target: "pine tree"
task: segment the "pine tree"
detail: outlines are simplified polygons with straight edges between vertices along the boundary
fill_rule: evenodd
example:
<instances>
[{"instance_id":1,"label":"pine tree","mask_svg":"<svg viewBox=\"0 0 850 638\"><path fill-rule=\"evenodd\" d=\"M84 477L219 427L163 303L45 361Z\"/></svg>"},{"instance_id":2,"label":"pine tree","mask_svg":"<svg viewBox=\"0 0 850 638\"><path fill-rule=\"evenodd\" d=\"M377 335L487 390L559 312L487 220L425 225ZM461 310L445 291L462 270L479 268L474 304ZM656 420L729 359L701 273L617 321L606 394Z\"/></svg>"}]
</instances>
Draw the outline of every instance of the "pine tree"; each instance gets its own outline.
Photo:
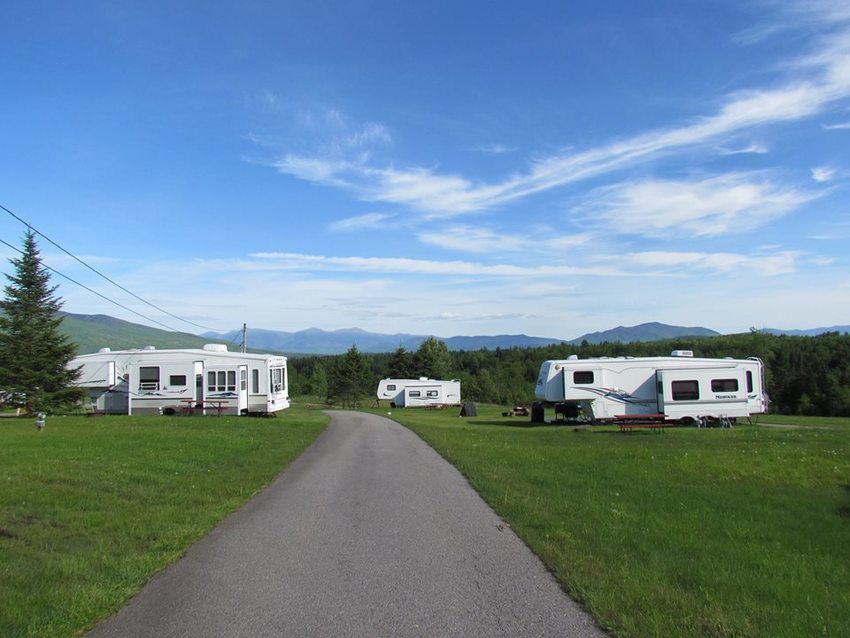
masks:
<instances>
[{"instance_id":1,"label":"pine tree","mask_svg":"<svg viewBox=\"0 0 850 638\"><path fill-rule=\"evenodd\" d=\"M429 337L423 341L418 349L414 354L414 367L418 372L418 376L426 376L433 379L443 379L448 378L451 365L451 357L445 342L441 341L434 337Z\"/></svg>"},{"instance_id":2,"label":"pine tree","mask_svg":"<svg viewBox=\"0 0 850 638\"><path fill-rule=\"evenodd\" d=\"M33 232L29 230L24 238L22 256L10 260L15 272L7 277L9 283L5 288L5 298L0 302L0 389L6 400L25 403L29 412L58 410L72 406L83 398L84 391L71 385L79 373L66 367L75 354L76 347L59 330L62 318L57 314L63 303L55 296L56 287L49 287L49 274L42 265Z\"/></svg>"},{"instance_id":3,"label":"pine tree","mask_svg":"<svg viewBox=\"0 0 850 638\"><path fill-rule=\"evenodd\" d=\"M388 373L389 377L399 379L411 378L415 375L413 355L407 351L401 344L392 354L388 366Z\"/></svg>"},{"instance_id":4,"label":"pine tree","mask_svg":"<svg viewBox=\"0 0 850 638\"><path fill-rule=\"evenodd\" d=\"M356 408L359 399L369 395L374 386L370 377L370 370L368 362L356 346L352 346L343 356L336 358L330 377L328 387L329 399L339 401L343 407L349 406Z\"/></svg>"}]
</instances>

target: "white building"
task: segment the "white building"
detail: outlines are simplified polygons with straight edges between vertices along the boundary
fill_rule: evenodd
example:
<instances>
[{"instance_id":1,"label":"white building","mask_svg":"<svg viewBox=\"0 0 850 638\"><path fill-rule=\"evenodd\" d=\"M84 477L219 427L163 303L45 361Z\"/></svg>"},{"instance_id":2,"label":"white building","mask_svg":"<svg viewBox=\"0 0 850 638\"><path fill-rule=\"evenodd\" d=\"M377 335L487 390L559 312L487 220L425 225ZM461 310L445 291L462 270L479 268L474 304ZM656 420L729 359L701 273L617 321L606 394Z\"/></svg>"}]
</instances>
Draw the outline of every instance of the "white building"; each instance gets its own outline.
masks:
<instances>
[{"instance_id":1,"label":"white building","mask_svg":"<svg viewBox=\"0 0 850 638\"><path fill-rule=\"evenodd\" d=\"M276 355L229 352L225 345L209 344L202 349L171 349L157 350L152 347L118 351L105 348L97 353L78 356L67 364L69 368L82 368L76 385L89 390L92 408L100 412L128 414L155 414L197 410L224 414L273 413L289 407L287 364L286 357Z\"/></svg>"}]
</instances>

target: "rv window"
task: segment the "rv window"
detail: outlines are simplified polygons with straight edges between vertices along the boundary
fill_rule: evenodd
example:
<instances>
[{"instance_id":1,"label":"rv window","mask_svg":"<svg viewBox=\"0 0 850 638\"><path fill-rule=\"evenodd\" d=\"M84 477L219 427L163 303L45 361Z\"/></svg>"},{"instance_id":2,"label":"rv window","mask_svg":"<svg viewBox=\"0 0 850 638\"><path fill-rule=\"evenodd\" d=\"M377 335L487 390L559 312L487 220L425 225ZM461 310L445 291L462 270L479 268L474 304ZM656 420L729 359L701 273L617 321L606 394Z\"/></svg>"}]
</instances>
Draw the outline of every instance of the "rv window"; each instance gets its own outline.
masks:
<instances>
[{"instance_id":1,"label":"rv window","mask_svg":"<svg viewBox=\"0 0 850 638\"><path fill-rule=\"evenodd\" d=\"M697 380L684 380L680 381L672 381L672 400L674 401L699 400L699 385Z\"/></svg>"},{"instance_id":2,"label":"rv window","mask_svg":"<svg viewBox=\"0 0 850 638\"><path fill-rule=\"evenodd\" d=\"M236 371L208 371L208 382L207 387L209 392L236 392Z\"/></svg>"},{"instance_id":3,"label":"rv window","mask_svg":"<svg viewBox=\"0 0 850 638\"><path fill-rule=\"evenodd\" d=\"M594 384L594 371L577 371L573 373L573 383L578 385L579 384Z\"/></svg>"},{"instance_id":4,"label":"rv window","mask_svg":"<svg viewBox=\"0 0 850 638\"><path fill-rule=\"evenodd\" d=\"M247 391L247 370L243 368L240 372L240 387L242 391Z\"/></svg>"},{"instance_id":5,"label":"rv window","mask_svg":"<svg viewBox=\"0 0 850 638\"><path fill-rule=\"evenodd\" d=\"M284 392L284 369L280 367L275 367L270 370L270 376L271 392L275 393Z\"/></svg>"},{"instance_id":6,"label":"rv window","mask_svg":"<svg viewBox=\"0 0 850 638\"><path fill-rule=\"evenodd\" d=\"M159 386L160 372L159 367L139 367L139 388L143 390L159 390Z\"/></svg>"},{"instance_id":7,"label":"rv window","mask_svg":"<svg viewBox=\"0 0 850 638\"><path fill-rule=\"evenodd\" d=\"M159 382L159 367L140 367L139 372L140 381L144 382L155 381Z\"/></svg>"},{"instance_id":8,"label":"rv window","mask_svg":"<svg viewBox=\"0 0 850 638\"><path fill-rule=\"evenodd\" d=\"M187 379L186 375L170 375L169 380L169 385L174 386L187 386Z\"/></svg>"},{"instance_id":9,"label":"rv window","mask_svg":"<svg viewBox=\"0 0 850 638\"><path fill-rule=\"evenodd\" d=\"M259 369L252 369L252 393L257 394L259 393Z\"/></svg>"},{"instance_id":10,"label":"rv window","mask_svg":"<svg viewBox=\"0 0 850 638\"><path fill-rule=\"evenodd\" d=\"M438 391L434 390L430 391L428 391L426 392L426 396L431 397L438 397L439 395Z\"/></svg>"},{"instance_id":11,"label":"rv window","mask_svg":"<svg viewBox=\"0 0 850 638\"><path fill-rule=\"evenodd\" d=\"M409 394L410 397L420 397L421 395L420 391L410 391Z\"/></svg>"},{"instance_id":12,"label":"rv window","mask_svg":"<svg viewBox=\"0 0 850 638\"><path fill-rule=\"evenodd\" d=\"M396 385L392 384L388 384L387 387L387 391L392 391L396 390Z\"/></svg>"},{"instance_id":13,"label":"rv window","mask_svg":"<svg viewBox=\"0 0 850 638\"><path fill-rule=\"evenodd\" d=\"M737 392L739 388L738 379L711 379L711 388L712 392Z\"/></svg>"},{"instance_id":14,"label":"rv window","mask_svg":"<svg viewBox=\"0 0 850 638\"><path fill-rule=\"evenodd\" d=\"M746 376L747 390L748 394L753 392L753 376L751 371L746 371Z\"/></svg>"}]
</instances>

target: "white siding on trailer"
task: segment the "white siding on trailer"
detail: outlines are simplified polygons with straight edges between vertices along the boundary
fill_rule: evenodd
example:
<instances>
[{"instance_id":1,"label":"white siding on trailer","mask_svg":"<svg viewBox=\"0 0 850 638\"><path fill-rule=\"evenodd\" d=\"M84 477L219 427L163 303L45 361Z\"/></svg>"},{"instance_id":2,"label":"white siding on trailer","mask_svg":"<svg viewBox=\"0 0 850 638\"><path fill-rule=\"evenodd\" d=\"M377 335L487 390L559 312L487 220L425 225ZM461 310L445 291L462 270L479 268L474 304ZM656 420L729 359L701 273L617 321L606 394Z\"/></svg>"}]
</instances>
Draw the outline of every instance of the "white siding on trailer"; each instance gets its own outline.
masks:
<instances>
[{"instance_id":1,"label":"white siding on trailer","mask_svg":"<svg viewBox=\"0 0 850 638\"><path fill-rule=\"evenodd\" d=\"M717 368L713 369L693 369L659 370L657 375L661 390L658 408L670 419L697 418L702 416L721 417L745 417L749 415L747 400L745 371L741 368Z\"/></svg>"},{"instance_id":2,"label":"white siding on trailer","mask_svg":"<svg viewBox=\"0 0 850 638\"><path fill-rule=\"evenodd\" d=\"M110 387L115 385L117 381L116 368L115 361L102 361L96 361L86 362L81 365L80 375L75 383L78 387Z\"/></svg>"}]
</instances>

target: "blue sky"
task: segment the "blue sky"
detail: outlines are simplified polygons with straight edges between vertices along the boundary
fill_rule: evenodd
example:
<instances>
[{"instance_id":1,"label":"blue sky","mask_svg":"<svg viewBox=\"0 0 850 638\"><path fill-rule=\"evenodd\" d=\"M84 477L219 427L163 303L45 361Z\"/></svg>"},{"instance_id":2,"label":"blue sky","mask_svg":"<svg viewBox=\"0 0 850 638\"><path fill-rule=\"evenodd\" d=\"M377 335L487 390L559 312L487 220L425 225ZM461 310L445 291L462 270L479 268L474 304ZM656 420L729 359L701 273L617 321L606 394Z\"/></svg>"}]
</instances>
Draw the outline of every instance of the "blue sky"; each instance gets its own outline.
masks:
<instances>
[{"instance_id":1,"label":"blue sky","mask_svg":"<svg viewBox=\"0 0 850 638\"><path fill-rule=\"evenodd\" d=\"M770 1L432 2L24 2L5 0L0 25L0 141L0 203L138 295L177 316L210 328L348 328L439 335L517 333L566 338L610 327L656 321L736 332L755 327L802 328L850 323L850 198L850 5L844 0ZM44 262L138 312L180 330L201 331L136 301L42 241ZM146 324L138 317L54 276L68 312L107 314ZM25 227L2 212L0 238L18 245Z\"/></svg>"}]
</instances>

